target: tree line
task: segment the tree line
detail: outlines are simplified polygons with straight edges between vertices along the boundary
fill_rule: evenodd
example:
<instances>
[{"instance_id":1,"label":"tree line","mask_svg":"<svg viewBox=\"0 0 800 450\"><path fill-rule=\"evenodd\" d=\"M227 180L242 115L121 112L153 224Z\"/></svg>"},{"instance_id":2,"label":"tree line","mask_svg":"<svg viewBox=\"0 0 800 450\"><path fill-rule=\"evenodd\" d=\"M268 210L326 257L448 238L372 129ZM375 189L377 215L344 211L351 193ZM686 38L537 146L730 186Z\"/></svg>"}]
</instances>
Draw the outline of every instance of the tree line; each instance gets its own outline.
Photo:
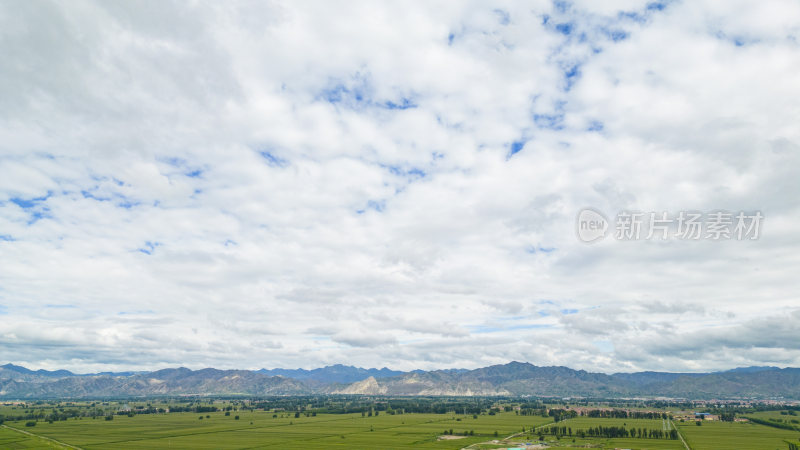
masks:
<instances>
[{"instance_id":1,"label":"tree line","mask_svg":"<svg viewBox=\"0 0 800 450\"><path fill-rule=\"evenodd\" d=\"M667 431L657 429L637 428L635 427L629 428L614 426L605 427L603 426L598 426L585 429L579 429L574 434L575 437L583 438L590 437L613 438L630 438L678 440L678 431L674 429ZM573 437L573 431L571 427L565 426L550 426L542 429L542 433L552 435L558 437Z\"/></svg>"},{"instance_id":2,"label":"tree line","mask_svg":"<svg viewBox=\"0 0 800 450\"><path fill-rule=\"evenodd\" d=\"M604 410L596 409L594 410L582 411L579 415L587 417L598 418L645 419L667 419L668 417L667 413L635 411L617 410Z\"/></svg>"}]
</instances>

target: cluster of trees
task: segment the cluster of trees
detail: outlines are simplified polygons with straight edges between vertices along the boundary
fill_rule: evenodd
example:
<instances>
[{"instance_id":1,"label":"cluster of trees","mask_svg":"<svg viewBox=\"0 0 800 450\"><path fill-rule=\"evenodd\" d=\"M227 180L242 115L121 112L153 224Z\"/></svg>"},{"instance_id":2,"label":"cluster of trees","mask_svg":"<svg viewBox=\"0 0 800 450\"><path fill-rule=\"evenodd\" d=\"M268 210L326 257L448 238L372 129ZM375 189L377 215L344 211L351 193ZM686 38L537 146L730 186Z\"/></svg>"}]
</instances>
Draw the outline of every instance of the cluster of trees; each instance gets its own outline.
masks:
<instances>
[{"instance_id":1,"label":"cluster of trees","mask_svg":"<svg viewBox=\"0 0 800 450\"><path fill-rule=\"evenodd\" d=\"M624 410L604 410L594 409L596 410L581 411L580 415L582 416L594 418L628 418L628 412Z\"/></svg>"},{"instance_id":2,"label":"cluster of trees","mask_svg":"<svg viewBox=\"0 0 800 450\"><path fill-rule=\"evenodd\" d=\"M467 400L455 398L437 398L427 399L424 398L420 399L389 399L385 405L392 410L401 410L407 413L424 413L445 414L450 413L467 414L471 415L484 413L492 409L495 400L486 398L478 398Z\"/></svg>"},{"instance_id":3,"label":"cluster of trees","mask_svg":"<svg viewBox=\"0 0 800 450\"><path fill-rule=\"evenodd\" d=\"M521 408L518 412L519 415L528 416L540 416L547 417L547 410L544 406L540 408Z\"/></svg>"},{"instance_id":4,"label":"cluster of trees","mask_svg":"<svg viewBox=\"0 0 800 450\"><path fill-rule=\"evenodd\" d=\"M567 436L571 436L573 435L571 427L563 426L552 426L544 429L543 433L553 435L558 437Z\"/></svg>"},{"instance_id":5,"label":"cluster of trees","mask_svg":"<svg viewBox=\"0 0 800 450\"><path fill-rule=\"evenodd\" d=\"M200 405L188 406L179 406L170 406L169 409L170 412L189 412L202 413L215 412L219 411L219 408L212 406L204 406ZM138 409L136 412L139 413Z\"/></svg>"},{"instance_id":6,"label":"cluster of trees","mask_svg":"<svg viewBox=\"0 0 800 450\"><path fill-rule=\"evenodd\" d=\"M634 427L629 429L624 427L611 426L609 427L598 426L577 430L574 435L580 438L591 437L614 438L631 438L654 439L668 439L675 440L679 439L677 430L674 429L666 431L656 429L636 428ZM559 426L555 426L545 428L545 433L560 437L568 436L572 438L573 434L571 427Z\"/></svg>"},{"instance_id":7,"label":"cluster of trees","mask_svg":"<svg viewBox=\"0 0 800 450\"><path fill-rule=\"evenodd\" d=\"M519 415L528 416L538 416L547 417L547 408L543 403L536 401L533 402L524 402L520 404L520 408L518 412Z\"/></svg>"},{"instance_id":8,"label":"cluster of trees","mask_svg":"<svg viewBox=\"0 0 800 450\"><path fill-rule=\"evenodd\" d=\"M618 410L619 409L611 410L601 410L597 409L595 410L582 411L580 415L595 418L620 418L625 419L629 418L634 419L667 419L667 413L634 411Z\"/></svg>"},{"instance_id":9,"label":"cluster of trees","mask_svg":"<svg viewBox=\"0 0 800 450\"><path fill-rule=\"evenodd\" d=\"M448 430L444 430L444 435L453 435L470 436L474 436L474 430L467 431L463 431L462 433L455 432L452 428Z\"/></svg>"},{"instance_id":10,"label":"cluster of trees","mask_svg":"<svg viewBox=\"0 0 800 450\"><path fill-rule=\"evenodd\" d=\"M0 416L0 424L2 424L4 420L13 421L33 420L56 421L66 420L75 417L84 417L91 416L92 412L82 411L75 409L70 409L66 410L62 409L53 409L49 411L42 408L38 409L26 410L20 414L4 416Z\"/></svg>"},{"instance_id":11,"label":"cluster of trees","mask_svg":"<svg viewBox=\"0 0 800 450\"><path fill-rule=\"evenodd\" d=\"M338 400L322 396L294 396L292 397L268 397L256 399L250 404L250 408L269 410L273 409L289 411L298 411L302 412L313 409L323 411L330 407L333 409L338 409L350 402L345 399ZM351 412L361 412L359 411L348 411Z\"/></svg>"},{"instance_id":12,"label":"cluster of trees","mask_svg":"<svg viewBox=\"0 0 800 450\"><path fill-rule=\"evenodd\" d=\"M788 442L789 450L800 450L800 446L798 446L798 444L792 442Z\"/></svg>"},{"instance_id":13,"label":"cluster of trees","mask_svg":"<svg viewBox=\"0 0 800 450\"><path fill-rule=\"evenodd\" d=\"M726 404L728 405L713 407L709 407L702 409L702 412L706 412L717 415L745 415L756 412L779 411L781 415L797 415L800 410L800 406L796 405L757 404L752 405L744 404ZM682 408L685 409L693 409L691 408Z\"/></svg>"},{"instance_id":14,"label":"cluster of trees","mask_svg":"<svg viewBox=\"0 0 800 450\"><path fill-rule=\"evenodd\" d=\"M564 420L577 417L578 413L574 410L566 409L561 409L553 408L548 411L548 416L553 417L555 422L559 422Z\"/></svg>"},{"instance_id":15,"label":"cluster of trees","mask_svg":"<svg viewBox=\"0 0 800 450\"><path fill-rule=\"evenodd\" d=\"M551 404L559 404L589 407L596 406L617 409L671 409L684 410L697 409L698 406L694 403L689 401L648 400L607 399L598 398L589 398L581 400L574 399L570 400L547 400Z\"/></svg>"}]
</instances>

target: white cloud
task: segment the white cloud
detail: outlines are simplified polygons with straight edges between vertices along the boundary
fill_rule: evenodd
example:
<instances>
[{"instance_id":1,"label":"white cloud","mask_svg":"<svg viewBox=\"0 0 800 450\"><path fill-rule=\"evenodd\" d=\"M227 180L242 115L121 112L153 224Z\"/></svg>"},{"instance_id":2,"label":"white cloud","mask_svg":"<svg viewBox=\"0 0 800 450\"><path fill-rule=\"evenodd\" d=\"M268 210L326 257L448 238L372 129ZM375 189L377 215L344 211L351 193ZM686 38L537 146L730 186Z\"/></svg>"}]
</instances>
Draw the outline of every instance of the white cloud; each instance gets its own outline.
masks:
<instances>
[{"instance_id":1,"label":"white cloud","mask_svg":"<svg viewBox=\"0 0 800 450\"><path fill-rule=\"evenodd\" d=\"M333 363L410 368L475 367L514 359L593 370L701 370L752 364L800 365L796 328L762 326L773 318L797 313L797 222L800 218L798 74L798 6L792 2L744 3L739 9L708 2L622 2L507 4L352 3L346 10L328 2L137 3L21 4L0 6L0 50L8 62L0 71L0 348L0 360L41 367L92 371L165 367L311 367ZM605 211L761 210L766 217L761 240L750 242L578 242L574 232L575 214L586 205ZM744 347L735 336L757 324L761 334L749 351L720 357L718 346ZM684 345L702 335L713 336L716 347Z\"/></svg>"}]
</instances>

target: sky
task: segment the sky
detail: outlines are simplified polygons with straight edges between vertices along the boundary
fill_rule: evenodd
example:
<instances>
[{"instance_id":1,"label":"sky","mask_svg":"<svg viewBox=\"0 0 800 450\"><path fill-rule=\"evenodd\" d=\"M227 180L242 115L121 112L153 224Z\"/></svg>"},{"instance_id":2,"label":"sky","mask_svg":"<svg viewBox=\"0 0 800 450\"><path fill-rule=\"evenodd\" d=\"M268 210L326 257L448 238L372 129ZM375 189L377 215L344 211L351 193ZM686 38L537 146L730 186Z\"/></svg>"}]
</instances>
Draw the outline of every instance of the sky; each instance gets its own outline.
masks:
<instances>
[{"instance_id":1,"label":"sky","mask_svg":"<svg viewBox=\"0 0 800 450\"><path fill-rule=\"evenodd\" d=\"M754 365L800 366L800 3L793 1L648 1L412 2L210 1L68 2L16 0L0 3L0 354L0 363L83 372L166 368L312 368L336 363L403 370L481 367L515 360L610 373L644 370L707 371ZM586 244L575 233L580 209L591 208L613 221L618 212L742 211L764 215L757 239L603 239Z\"/></svg>"}]
</instances>

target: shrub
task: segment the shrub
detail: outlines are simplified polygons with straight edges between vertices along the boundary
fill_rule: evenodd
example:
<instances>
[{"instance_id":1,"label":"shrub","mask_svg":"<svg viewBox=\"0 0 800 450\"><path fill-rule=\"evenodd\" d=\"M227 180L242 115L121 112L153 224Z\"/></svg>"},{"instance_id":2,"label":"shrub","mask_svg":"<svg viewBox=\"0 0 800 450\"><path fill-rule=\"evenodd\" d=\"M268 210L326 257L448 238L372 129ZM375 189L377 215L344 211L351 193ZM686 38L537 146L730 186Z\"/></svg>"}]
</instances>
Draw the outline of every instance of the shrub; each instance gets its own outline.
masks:
<instances>
[{"instance_id":1,"label":"shrub","mask_svg":"<svg viewBox=\"0 0 800 450\"><path fill-rule=\"evenodd\" d=\"M36 426L36 421L29 421L24 425L27 427L32 427Z\"/></svg>"}]
</instances>

